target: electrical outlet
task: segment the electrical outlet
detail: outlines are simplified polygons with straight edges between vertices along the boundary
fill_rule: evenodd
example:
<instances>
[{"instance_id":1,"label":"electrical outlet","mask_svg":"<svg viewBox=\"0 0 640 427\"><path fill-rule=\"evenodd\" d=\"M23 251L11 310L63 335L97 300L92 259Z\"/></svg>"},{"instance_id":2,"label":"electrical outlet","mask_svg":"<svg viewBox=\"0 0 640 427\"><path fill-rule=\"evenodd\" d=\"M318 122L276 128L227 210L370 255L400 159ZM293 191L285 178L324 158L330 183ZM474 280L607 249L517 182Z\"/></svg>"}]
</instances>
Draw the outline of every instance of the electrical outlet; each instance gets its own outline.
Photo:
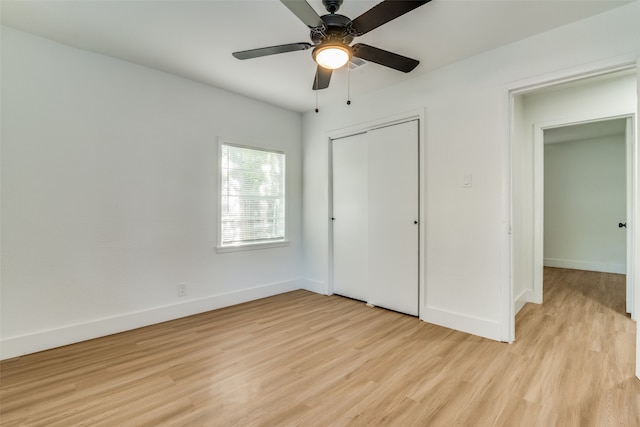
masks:
<instances>
[{"instance_id":1,"label":"electrical outlet","mask_svg":"<svg viewBox=\"0 0 640 427\"><path fill-rule=\"evenodd\" d=\"M186 295L187 290L186 288L187 284L185 283L181 283L179 284L178 285L178 297L185 297Z\"/></svg>"}]
</instances>

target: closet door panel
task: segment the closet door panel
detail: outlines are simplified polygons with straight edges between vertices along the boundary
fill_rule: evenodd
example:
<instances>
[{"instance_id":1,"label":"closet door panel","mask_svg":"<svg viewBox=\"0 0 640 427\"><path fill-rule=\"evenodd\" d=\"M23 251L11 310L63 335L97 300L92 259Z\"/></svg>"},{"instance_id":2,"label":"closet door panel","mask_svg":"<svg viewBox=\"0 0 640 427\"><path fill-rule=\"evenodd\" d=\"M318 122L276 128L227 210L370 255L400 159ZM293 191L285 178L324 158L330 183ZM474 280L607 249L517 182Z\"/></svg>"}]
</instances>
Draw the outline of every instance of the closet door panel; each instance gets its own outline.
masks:
<instances>
[{"instance_id":1,"label":"closet door panel","mask_svg":"<svg viewBox=\"0 0 640 427\"><path fill-rule=\"evenodd\" d=\"M419 245L419 174L418 141L418 121L414 121L373 130L367 133L368 163L368 261L368 282L367 301L374 305L413 315L418 315Z\"/></svg>"},{"instance_id":2,"label":"closet door panel","mask_svg":"<svg viewBox=\"0 0 640 427\"><path fill-rule=\"evenodd\" d=\"M367 253L368 241L367 230L367 140L365 133L344 138L332 140L333 165L333 293L364 301L367 301L367 272L368 268Z\"/></svg>"}]
</instances>

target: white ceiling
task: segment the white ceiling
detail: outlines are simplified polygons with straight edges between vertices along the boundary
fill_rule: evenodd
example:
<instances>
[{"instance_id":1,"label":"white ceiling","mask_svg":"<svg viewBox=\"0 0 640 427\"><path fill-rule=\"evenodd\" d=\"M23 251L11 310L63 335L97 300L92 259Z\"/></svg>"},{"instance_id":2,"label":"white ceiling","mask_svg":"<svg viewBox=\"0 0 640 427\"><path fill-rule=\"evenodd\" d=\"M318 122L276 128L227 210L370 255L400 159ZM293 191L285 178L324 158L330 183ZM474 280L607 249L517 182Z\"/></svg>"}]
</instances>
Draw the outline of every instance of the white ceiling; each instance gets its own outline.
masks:
<instances>
[{"instance_id":1,"label":"white ceiling","mask_svg":"<svg viewBox=\"0 0 640 427\"><path fill-rule=\"evenodd\" d=\"M198 1L120 0L30 1L0 0L2 24L80 48L108 55L168 72L301 112L314 109L316 99L311 87L315 69L310 50L240 61L230 55L235 51L309 40L308 28L277 0L216 0ZM435 0L357 39L362 42L420 60L421 64L412 73L406 74L371 63L351 71L351 96L393 84L467 57L594 15L630 2L614 0L515 0L501 1L479 0ZM318 92L320 105L345 101L347 96L346 69L334 72L330 88ZM379 2L375 0L345 0L339 13L354 19ZM319 14L325 14L321 0L308 0Z\"/></svg>"}]
</instances>

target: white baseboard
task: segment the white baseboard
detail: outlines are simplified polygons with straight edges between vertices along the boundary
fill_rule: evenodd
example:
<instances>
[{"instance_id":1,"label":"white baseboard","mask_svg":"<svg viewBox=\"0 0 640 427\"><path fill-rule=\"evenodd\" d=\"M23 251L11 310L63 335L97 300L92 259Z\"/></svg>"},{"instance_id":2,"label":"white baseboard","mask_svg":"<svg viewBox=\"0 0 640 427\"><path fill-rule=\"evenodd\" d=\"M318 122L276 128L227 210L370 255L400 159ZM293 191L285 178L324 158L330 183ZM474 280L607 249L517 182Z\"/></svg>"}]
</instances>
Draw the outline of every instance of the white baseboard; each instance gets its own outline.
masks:
<instances>
[{"instance_id":1,"label":"white baseboard","mask_svg":"<svg viewBox=\"0 0 640 427\"><path fill-rule=\"evenodd\" d=\"M530 290L524 289L520 294L515 300L514 303L514 315L517 315L518 313L524 306L527 302L533 302L533 300L532 296L533 292Z\"/></svg>"},{"instance_id":2,"label":"white baseboard","mask_svg":"<svg viewBox=\"0 0 640 427\"><path fill-rule=\"evenodd\" d=\"M0 360L6 359L67 345L175 319L246 302L271 296L299 289L308 289L303 278L222 294L176 304L158 307L147 310L87 322L4 339L0 340Z\"/></svg>"},{"instance_id":3,"label":"white baseboard","mask_svg":"<svg viewBox=\"0 0 640 427\"><path fill-rule=\"evenodd\" d=\"M327 287L325 283L320 281L308 279L301 279L301 288L315 293L324 295L328 295Z\"/></svg>"},{"instance_id":4,"label":"white baseboard","mask_svg":"<svg viewBox=\"0 0 640 427\"><path fill-rule=\"evenodd\" d=\"M479 336L498 341L509 341L507 337L501 337L501 325L499 322L486 319L473 317L459 313L453 312L432 307L423 307L420 318L424 321L448 328Z\"/></svg>"},{"instance_id":5,"label":"white baseboard","mask_svg":"<svg viewBox=\"0 0 640 427\"><path fill-rule=\"evenodd\" d=\"M626 274L626 264L593 262L585 261L571 260L548 258L544 258L544 266L562 268L610 273Z\"/></svg>"}]
</instances>

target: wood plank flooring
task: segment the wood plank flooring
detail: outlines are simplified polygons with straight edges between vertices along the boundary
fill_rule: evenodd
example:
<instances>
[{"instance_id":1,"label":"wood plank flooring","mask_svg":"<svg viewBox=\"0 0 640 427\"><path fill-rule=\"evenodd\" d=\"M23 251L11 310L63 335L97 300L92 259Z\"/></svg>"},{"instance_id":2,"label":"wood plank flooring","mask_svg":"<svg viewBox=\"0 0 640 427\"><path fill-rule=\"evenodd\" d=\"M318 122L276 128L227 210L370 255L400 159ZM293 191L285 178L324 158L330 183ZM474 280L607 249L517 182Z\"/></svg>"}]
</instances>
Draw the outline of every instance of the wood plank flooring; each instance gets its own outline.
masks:
<instances>
[{"instance_id":1,"label":"wood plank flooring","mask_svg":"<svg viewBox=\"0 0 640 427\"><path fill-rule=\"evenodd\" d=\"M545 304L527 304L517 316L517 341L512 344L499 343L421 322L415 318L376 308L352 300L298 291L107 337L1 362L0 421L1 426L348 426L373 425L416 426L640 426L640 382L634 376L635 325L624 312L624 276L559 269L545 269Z\"/></svg>"}]
</instances>

